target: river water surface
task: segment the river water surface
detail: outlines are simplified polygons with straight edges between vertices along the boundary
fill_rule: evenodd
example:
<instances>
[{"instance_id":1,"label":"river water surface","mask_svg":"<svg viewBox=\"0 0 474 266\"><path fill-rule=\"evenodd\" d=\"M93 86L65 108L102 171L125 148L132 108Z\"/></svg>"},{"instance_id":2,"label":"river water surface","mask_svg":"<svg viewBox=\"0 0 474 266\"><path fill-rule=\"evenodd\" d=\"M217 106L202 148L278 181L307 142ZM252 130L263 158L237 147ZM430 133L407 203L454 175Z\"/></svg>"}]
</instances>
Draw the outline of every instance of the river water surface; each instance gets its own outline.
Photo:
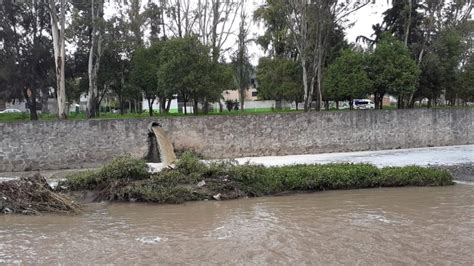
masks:
<instances>
[{"instance_id":1,"label":"river water surface","mask_svg":"<svg viewBox=\"0 0 474 266\"><path fill-rule=\"evenodd\" d=\"M0 215L0 263L56 263L69 264L74 263L155 264L159 263L188 264L383 264L474 264L474 185L459 184L451 187L440 187L373 189L338 191L236 200L221 202L198 202L178 205L124 204L99 203L88 205L82 215L70 217L49 215L33 217Z\"/></svg>"}]
</instances>

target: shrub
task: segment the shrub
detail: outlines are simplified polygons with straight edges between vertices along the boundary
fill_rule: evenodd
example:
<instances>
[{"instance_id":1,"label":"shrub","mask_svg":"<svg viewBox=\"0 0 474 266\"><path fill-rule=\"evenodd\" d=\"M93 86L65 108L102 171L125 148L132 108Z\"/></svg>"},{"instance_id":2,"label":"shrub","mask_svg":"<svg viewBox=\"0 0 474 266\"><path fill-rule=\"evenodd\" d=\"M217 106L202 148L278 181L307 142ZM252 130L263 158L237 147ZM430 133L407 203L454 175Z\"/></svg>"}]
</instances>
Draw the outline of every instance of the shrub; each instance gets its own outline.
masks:
<instances>
[{"instance_id":1,"label":"shrub","mask_svg":"<svg viewBox=\"0 0 474 266\"><path fill-rule=\"evenodd\" d=\"M61 182L59 186L67 186L70 190L89 189L95 189L100 187L109 181L116 180L124 181L126 182L132 180L141 180L149 177L148 171L148 167L145 161L131 157L130 155L124 155L113 159L111 163L104 166L99 171L89 171L77 173L67 176L65 181Z\"/></svg>"},{"instance_id":2,"label":"shrub","mask_svg":"<svg viewBox=\"0 0 474 266\"><path fill-rule=\"evenodd\" d=\"M98 183L97 172L95 171L82 171L80 172L71 174L71 175L66 176L64 181L60 181L58 184L57 188L60 189L63 187L67 187L67 189L72 190L88 189L92 189L96 187Z\"/></svg>"},{"instance_id":3,"label":"shrub","mask_svg":"<svg viewBox=\"0 0 474 266\"><path fill-rule=\"evenodd\" d=\"M110 163L101 168L97 174L100 181L119 179L122 180L137 180L144 179L149 177L148 171L148 167L145 161L141 159L134 158L129 155L124 155L116 158Z\"/></svg>"},{"instance_id":4,"label":"shrub","mask_svg":"<svg viewBox=\"0 0 474 266\"><path fill-rule=\"evenodd\" d=\"M380 183L384 186L388 187L395 186L439 186L450 185L454 184L451 174L445 170L415 166L408 166L406 167L389 167L381 169Z\"/></svg>"},{"instance_id":5,"label":"shrub","mask_svg":"<svg viewBox=\"0 0 474 266\"><path fill-rule=\"evenodd\" d=\"M266 168L262 166L245 165L233 167L230 172L231 179L241 183L241 189L252 195L258 196L285 191L292 191L338 189L343 189L378 186L377 178L380 174L380 170L374 166L366 164L329 164L325 165L300 165Z\"/></svg>"},{"instance_id":6,"label":"shrub","mask_svg":"<svg viewBox=\"0 0 474 266\"><path fill-rule=\"evenodd\" d=\"M176 163L176 167L175 170L183 174L187 175L195 173L196 174L200 174L204 173L207 169L206 165L190 152L184 152Z\"/></svg>"},{"instance_id":7,"label":"shrub","mask_svg":"<svg viewBox=\"0 0 474 266\"><path fill-rule=\"evenodd\" d=\"M392 167L380 169L370 164L351 164L297 165L278 167L267 167L247 164L239 165L232 161L223 161L207 163L203 163L190 153L184 153L176 164L176 169L166 169L149 177L145 162L126 156L119 157L96 172L83 172L67 178L66 184L71 190L84 189L102 189L97 199L130 200L164 203L178 203L186 201L206 199L212 199L215 195L220 194L222 199L228 199L246 196L261 196L290 191L317 191L337 189L348 189L401 186L440 186L453 184L452 177L447 171L437 169L412 166L406 167ZM204 179L204 185L196 185Z\"/></svg>"}]
</instances>

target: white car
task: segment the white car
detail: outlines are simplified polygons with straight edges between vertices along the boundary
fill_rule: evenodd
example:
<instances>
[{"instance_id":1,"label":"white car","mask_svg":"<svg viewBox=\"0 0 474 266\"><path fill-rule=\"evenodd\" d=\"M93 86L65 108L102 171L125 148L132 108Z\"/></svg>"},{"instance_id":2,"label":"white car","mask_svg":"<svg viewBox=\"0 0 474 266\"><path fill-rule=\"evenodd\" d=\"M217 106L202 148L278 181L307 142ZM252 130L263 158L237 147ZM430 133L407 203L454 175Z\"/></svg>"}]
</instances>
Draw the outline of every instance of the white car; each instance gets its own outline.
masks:
<instances>
[{"instance_id":1,"label":"white car","mask_svg":"<svg viewBox=\"0 0 474 266\"><path fill-rule=\"evenodd\" d=\"M353 101L353 109L375 109L375 105L373 101L369 99L356 99L354 100Z\"/></svg>"},{"instance_id":2,"label":"white car","mask_svg":"<svg viewBox=\"0 0 474 266\"><path fill-rule=\"evenodd\" d=\"M0 111L0 113L4 114L2 113L21 113L21 111L17 109L6 109L2 111Z\"/></svg>"}]
</instances>

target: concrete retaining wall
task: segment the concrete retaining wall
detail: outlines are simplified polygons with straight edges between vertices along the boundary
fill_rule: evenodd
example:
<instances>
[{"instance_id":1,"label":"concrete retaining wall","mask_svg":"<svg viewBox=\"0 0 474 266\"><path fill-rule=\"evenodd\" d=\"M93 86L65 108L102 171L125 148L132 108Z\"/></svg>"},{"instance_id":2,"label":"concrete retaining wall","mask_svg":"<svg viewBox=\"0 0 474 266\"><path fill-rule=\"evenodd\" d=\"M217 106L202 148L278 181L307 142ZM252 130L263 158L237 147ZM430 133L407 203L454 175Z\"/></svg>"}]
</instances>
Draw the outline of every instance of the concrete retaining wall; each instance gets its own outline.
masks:
<instances>
[{"instance_id":1,"label":"concrete retaining wall","mask_svg":"<svg viewBox=\"0 0 474 266\"><path fill-rule=\"evenodd\" d=\"M300 154L404 148L453 145L474 144L474 109L440 109L436 110L376 110L341 112L319 112L261 115L188 117L124 120L49 121L41 121L21 123L0 123L0 172L17 171L93 167L103 164L119 154L128 153L138 157L144 157L148 150L148 125L155 121L159 122L168 133L177 150L191 150L202 155L206 158L226 158L251 156Z\"/></svg>"}]
</instances>

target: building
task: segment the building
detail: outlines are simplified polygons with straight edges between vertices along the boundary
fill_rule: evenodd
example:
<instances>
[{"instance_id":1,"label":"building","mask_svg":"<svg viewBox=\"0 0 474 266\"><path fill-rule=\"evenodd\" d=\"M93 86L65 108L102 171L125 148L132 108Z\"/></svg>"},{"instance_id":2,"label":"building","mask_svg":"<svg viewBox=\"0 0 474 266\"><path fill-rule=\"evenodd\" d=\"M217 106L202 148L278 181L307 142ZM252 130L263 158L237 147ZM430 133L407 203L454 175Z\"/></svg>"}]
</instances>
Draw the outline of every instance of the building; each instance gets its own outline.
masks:
<instances>
[{"instance_id":1,"label":"building","mask_svg":"<svg viewBox=\"0 0 474 266\"><path fill-rule=\"evenodd\" d=\"M240 95L238 90L225 90L222 95L225 102L226 101L230 100L235 101L240 101ZM257 89L253 86L251 86L245 90L245 95L244 100L247 101L257 101L258 99L257 94L258 96L258 92Z\"/></svg>"}]
</instances>

